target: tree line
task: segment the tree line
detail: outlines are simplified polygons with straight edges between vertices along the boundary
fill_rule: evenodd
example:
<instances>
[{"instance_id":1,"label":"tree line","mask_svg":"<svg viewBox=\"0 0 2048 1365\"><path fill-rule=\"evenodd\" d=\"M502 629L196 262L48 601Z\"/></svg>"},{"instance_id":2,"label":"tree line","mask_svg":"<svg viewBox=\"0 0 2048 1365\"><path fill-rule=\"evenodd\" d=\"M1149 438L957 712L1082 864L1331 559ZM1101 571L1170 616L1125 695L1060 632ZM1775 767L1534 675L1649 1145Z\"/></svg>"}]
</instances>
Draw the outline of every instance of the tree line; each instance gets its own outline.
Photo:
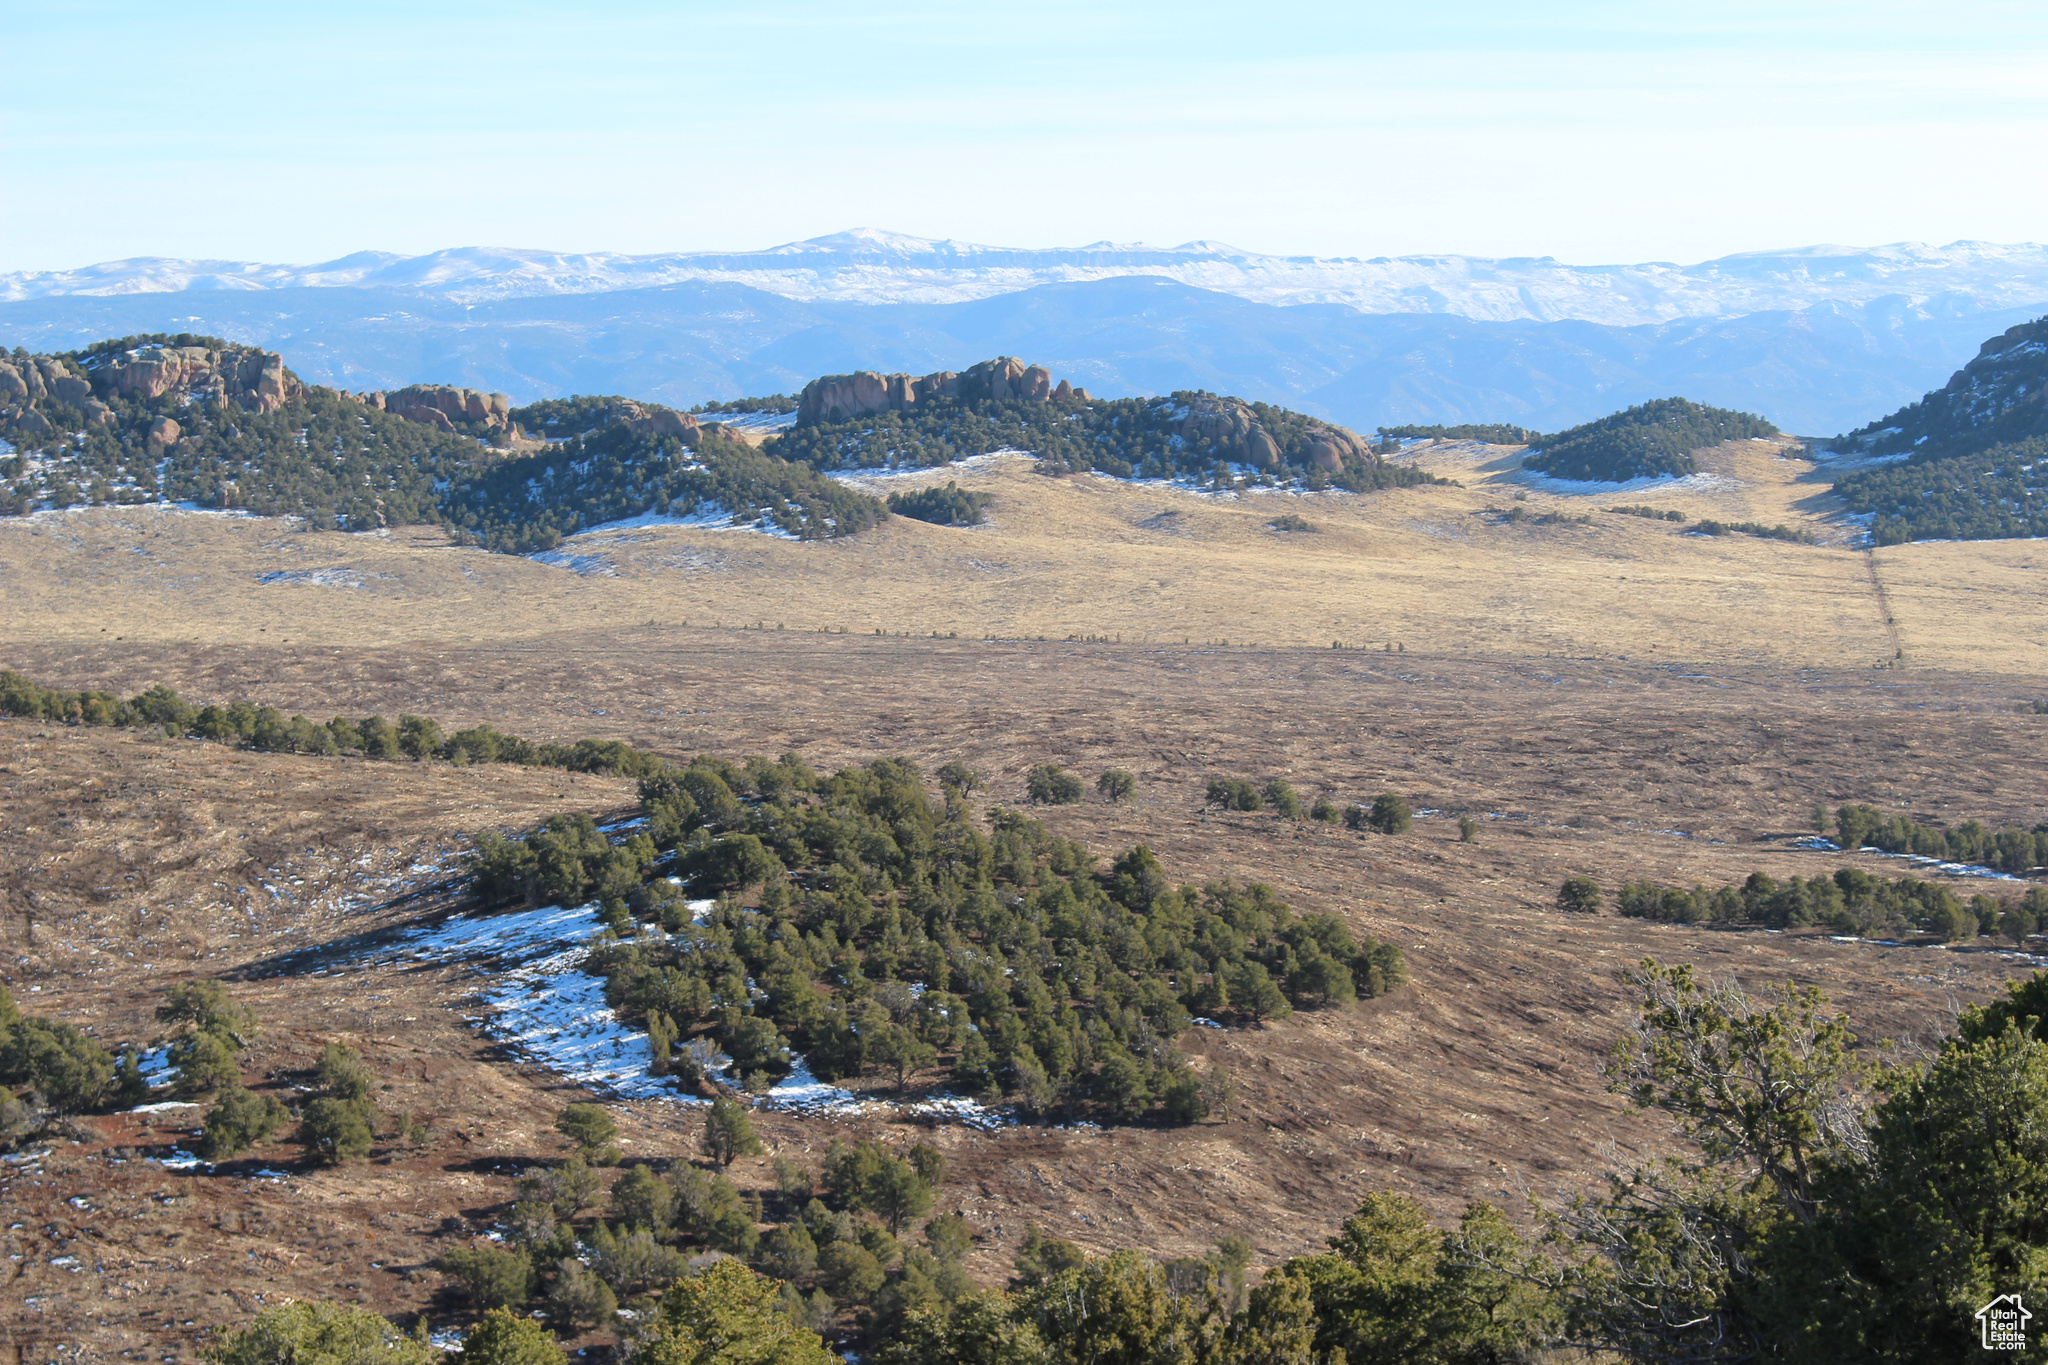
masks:
<instances>
[{"instance_id":1,"label":"tree line","mask_svg":"<svg viewBox=\"0 0 2048 1365\"><path fill-rule=\"evenodd\" d=\"M1866 804L1854 803L1841 806L1830 816L1824 807L1815 806L1816 828L1824 835L1831 835L1839 846L1850 850L1873 847L1887 853L1916 855L1990 867L2011 874L2025 874L2048 865L2048 823L2029 828L2006 826L1994 830L1973 818L1953 827L1925 826L1902 814L1886 814Z\"/></svg>"},{"instance_id":2,"label":"tree line","mask_svg":"<svg viewBox=\"0 0 2048 1365\"><path fill-rule=\"evenodd\" d=\"M625 936L592 954L613 1007L662 1042L655 1063L693 1084L728 1070L756 1089L774 1083L798 1051L819 1078L888 1075L902 1089L911 1076L943 1068L951 1085L1040 1112L1085 1113L1105 1121L1195 1122L1217 1106L1227 1079L1193 1069L1172 1042L1197 1016L1251 1023L1386 993L1406 978L1399 949L1355 935L1333 915L1297 915L1262 884L1175 886L1150 850L1139 844L1109 862L1026 817L994 807L977 822L962 787L944 783L935 802L915 765L898 758L822 776L789 754L739 765L704 757L641 781L645 828L614 847L583 817L557 817L522 841L481 835L473 858L479 894L502 903L593 897ZM699 923L664 870L719 899ZM660 922L666 938L631 935L633 921Z\"/></svg>"},{"instance_id":3,"label":"tree line","mask_svg":"<svg viewBox=\"0 0 2048 1365\"><path fill-rule=\"evenodd\" d=\"M1922 932L1950 943L1999 934L2020 943L2041 928L2048 915L2048 887L2033 887L2010 900L1981 892L1966 899L1941 883L1910 877L1882 878L1858 868L1841 868L1830 877L1792 878L1782 882L1759 870L1739 884L1674 888L1647 881L1625 883L1616 895L1616 909L1621 915L1672 923L1724 926L1751 924L1778 930L1823 927L1848 935L1894 939ZM1558 908L1570 911L1598 911L1603 903L1601 888L1591 878L1568 878L1559 891Z\"/></svg>"},{"instance_id":4,"label":"tree line","mask_svg":"<svg viewBox=\"0 0 2048 1365\"><path fill-rule=\"evenodd\" d=\"M567 745L531 741L482 725L448 733L434 719L402 714L395 725L378 716L360 718L334 717L324 724L248 702L196 707L160 683L127 700L107 691L65 691L43 687L11 670L0 670L0 715L89 726L153 728L167 734L233 744L260 751L320 755L347 755L379 760L446 761L458 764L504 763L616 776L643 777L667 766L667 759L618 741L585 739Z\"/></svg>"},{"instance_id":5,"label":"tree line","mask_svg":"<svg viewBox=\"0 0 2048 1365\"><path fill-rule=\"evenodd\" d=\"M1389 439L1436 439L1456 441L1475 441L1488 444L1511 445L1531 445L1541 443L1545 438L1540 432L1510 424L1488 423L1483 424L1379 426L1376 434Z\"/></svg>"}]
</instances>

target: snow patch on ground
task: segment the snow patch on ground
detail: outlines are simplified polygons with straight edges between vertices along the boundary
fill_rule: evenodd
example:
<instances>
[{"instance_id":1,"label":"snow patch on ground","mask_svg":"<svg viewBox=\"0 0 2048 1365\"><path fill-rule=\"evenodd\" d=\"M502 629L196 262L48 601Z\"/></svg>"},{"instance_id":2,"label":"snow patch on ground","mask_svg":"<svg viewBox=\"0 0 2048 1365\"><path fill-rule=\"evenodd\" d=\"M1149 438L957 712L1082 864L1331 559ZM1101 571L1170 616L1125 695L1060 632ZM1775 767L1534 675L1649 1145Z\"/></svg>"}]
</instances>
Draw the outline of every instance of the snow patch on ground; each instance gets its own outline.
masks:
<instances>
[{"instance_id":1,"label":"snow patch on ground","mask_svg":"<svg viewBox=\"0 0 2048 1365\"><path fill-rule=\"evenodd\" d=\"M899 491L904 488L937 484L965 473L978 472L1005 461L1037 458L1031 451L1005 449L972 456L938 466L890 466L835 470L827 473L828 478L862 491L875 492L881 491L871 486L879 483L892 486L890 491Z\"/></svg>"},{"instance_id":2,"label":"snow patch on ground","mask_svg":"<svg viewBox=\"0 0 2048 1365\"><path fill-rule=\"evenodd\" d=\"M1519 469L1503 476L1501 482L1521 483L1539 491L1568 496L1597 496L1606 497L1652 489L1662 492L1707 494L1740 491L1750 486L1742 481L1715 474L1700 473L1684 476L1647 476L1620 482L1567 480L1552 477L1533 470Z\"/></svg>"},{"instance_id":3,"label":"snow patch on ground","mask_svg":"<svg viewBox=\"0 0 2048 1365\"><path fill-rule=\"evenodd\" d=\"M696 414L700 422L722 424L748 434L775 433L785 431L794 426L799 418L797 412L781 413L727 413L707 412Z\"/></svg>"},{"instance_id":4,"label":"snow patch on ground","mask_svg":"<svg viewBox=\"0 0 2048 1365\"><path fill-rule=\"evenodd\" d=\"M146 1084L153 1089L167 1085L176 1079L178 1069L170 1061L168 1045L161 1045L138 1053L138 1068Z\"/></svg>"},{"instance_id":5,"label":"snow patch on ground","mask_svg":"<svg viewBox=\"0 0 2048 1365\"><path fill-rule=\"evenodd\" d=\"M258 582L265 585L288 584L301 584L358 589L363 586L363 578L355 569L342 567L298 570L281 570L258 575Z\"/></svg>"},{"instance_id":6,"label":"snow patch on ground","mask_svg":"<svg viewBox=\"0 0 2048 1365\"><path fill-rule=\"evenodd\" d=\"M704 1105L708 1101L677 1089L674 1078L653 1076L647 1033L624 1022L604 1001L604 980L583 970L593 943L605 932L596 902L573 907L551 906L505 914L457 916L406 934L395 956L410 961L467 961L492 964L498 969L479 994L482 1030L524 1058L591 1089L628 1099L656 1099L684 1105ZM816 1079L801 1056L793 1056L791 1074L770 1088L762 1103L797 1113L845 1112L880 1107L881 1103ZM941 1096L898 1107L990 1131L1017 1122L1013 1113L959 1097ZM711 899L686 902L695 923L702 923L716 904Z\"/></svg>"},{"instance_id":7,"label":"snow patch on ground","mask_svg":"<svg viewBox=\"0 0 2048 1365\"><path fill-rule=\"evenodd\" d=\"M732 514L722 507L713 504L687 515L679 515L649 511L636 516L591 526L577 533L578 538L602 533L669 526L705 529L732 529L734 522Z\"/></svg>"},{"instance_id":8,"label":"snow patch on ground","mask_svg":"<svg viewBox=\"0 0 2048 1365\"><path fill-rule=\"evenodd\" d=\"M1855 850L1861 854L1905 861L1916 866L1940 872L1945 875L2024 883L2027 879L1985 866L1948 861L1924 855L1893 853L1871 846L1865 846ZM1844 852L1839 845L1823 836L1816 835L1793 840L1788 847L1820 851Z\"/></svg>"},{"instance_id":9,"label":"snow patch on ground","mask_svg":"<svg viewBox=\"0 0 2048 1365\"><path fill-rule=\"evenodd\" d=\"M577 554L557 549L529 554L525 557L535 562L552 566L567 568L581 577L618 577L617 568L610 559L602 555Z\"/></svg>"}]
</instances>

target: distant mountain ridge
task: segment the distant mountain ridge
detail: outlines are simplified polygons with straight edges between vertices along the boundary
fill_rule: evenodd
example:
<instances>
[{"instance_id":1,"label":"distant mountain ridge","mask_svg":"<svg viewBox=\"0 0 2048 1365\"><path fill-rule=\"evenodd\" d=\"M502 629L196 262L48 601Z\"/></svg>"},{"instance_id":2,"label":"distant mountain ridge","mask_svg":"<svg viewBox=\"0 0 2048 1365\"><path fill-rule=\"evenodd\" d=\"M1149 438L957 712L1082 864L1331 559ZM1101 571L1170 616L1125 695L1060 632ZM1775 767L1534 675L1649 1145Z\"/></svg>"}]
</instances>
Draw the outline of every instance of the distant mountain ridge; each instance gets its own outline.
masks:
<instances>
[{"instance_id":1,"label":"distant mountain ridge","mask_svg":"<svg viewBox=\"0 0 2048 1365\"><path fill-rule=\"evenodd\" d=\"M1367 432L1379 424L1505 422L1556 432L1632 404L1679 393L1713 405L1763 413L1786 430L1822 437L1855 428L1941 384L1993 332L2048 311L2041 305L1987 312L1965 299L1818 304L1808 309L1627 327L1581 322L1485 322L1447 315L1370 315L1332 304L1274 307L1160 278L1132 277L1053 285L953 305L804 302L732 283L692 283L608 293L501 299L466 305L441 295L340 287L66 296L0 303L0 343L42 352L68 351L114 335L195 332L285 353L308 382L357 391L436 382L510 394L517 403L576 394L627 393L672 406L794 390L821 373L955 371L994 354L1030 355L1099 396L1139 396L1202 389L1278 404Z\"/></svg>"},{"instance_id":2,"label":"distant mountain ridge","mask_svg":"<svg viewBox=\"0 0 2048 1365\"><path fill-rule=\"evenodd\" d=\"M755 251L633 255L465 246L414 257L369 251L306 266L141 257L66 270L0 275L0 303L62 297L332 288L389 291L461 303L635 290L689 283L730 283L801 301L882 304L967 302L1046 285L1147 275L1270 305L1337 304L1369 314L1437 314L1487 321L1580 321L1631 326L1898 298L1912 304L1944 299L1969 308L1998 309L2048 301L2048 246L1961 241L1939 246L1907 242L1874 247L1817 246L1743 253L1699 263L1567 264L1548 257L1486 258L1445 254L1369 258L1273 256L1205 240L1169 247L1102 242L1076 247L1033 249L983 245L861 229Z\"/></svg>"}]
</instances>

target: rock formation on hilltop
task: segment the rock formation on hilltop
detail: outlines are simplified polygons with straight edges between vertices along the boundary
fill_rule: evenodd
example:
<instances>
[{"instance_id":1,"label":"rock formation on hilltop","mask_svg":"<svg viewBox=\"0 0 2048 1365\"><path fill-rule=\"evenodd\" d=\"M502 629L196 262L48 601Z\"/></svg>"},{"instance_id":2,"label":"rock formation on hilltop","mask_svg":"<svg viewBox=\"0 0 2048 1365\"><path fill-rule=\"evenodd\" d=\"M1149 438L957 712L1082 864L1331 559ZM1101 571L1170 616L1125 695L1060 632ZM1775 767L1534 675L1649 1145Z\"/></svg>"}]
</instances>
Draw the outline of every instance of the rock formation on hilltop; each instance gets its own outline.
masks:
<instances>
[{"instance_id":1,"label":"rock formation on hilltop","mask_svg":"<svg viewBox=\"0 0 2048 1365\"><path fill-rule=\"evenodd\" d=\"M110 404L123 401L147 403L174 392L259 413L272 413L304 391L277 353L218 343L211 345L145 345L125 351L89 354L85 358L18 354L11 360L0 359L0 417L25 436L47 435L56 430L43 410L54 407L76 411L86 427L113 427L118 421ZM176 443L176 422L167 426L165 445Z\"/></svg>"},{"instance_id":2,"label":"rock formation on hilltop","mask_svg":"<svg viewBox=\"0 0 2048 1365\"><path fill-rule=\"evenodd\" d=\"M884 375L873 371L824 376L807 384L799 398L798 424L849 420L879 412L913 410L920 402L936 396L971 401L1090 401L1086 389L1074 389L1065 379L1054 385L1048 370L1008 356L979 363L962 373L943 371L917 378L903 373Z\"/></svg>"},{"instance_id":3,"label":"rock formation on hilltop","mask_svg":"<svg viewBox=\"0 0 2048 1365\"><path fill-rule=\"evenodd\" d=\"M1204 393L1185 393L1152 402L1159 412L1147 415L1147 424L1164 423L1164 433L1188 450L1200 450L1206 459L1248 466L1257 471L1277 471L1288 462L1334 476L1380 464L1368 443L1350 430L1304 416L1267 408L1289 429L1276 432L1257 408L1239 399ZM962 373L940 372L922 377L866 372L821 377L804 388L798 409L798 426L841 423L884 412L914 414L937 397L968 405L1001 401L1099 406L1084 389L1074 389L1064 379L1055 385L1048 370L1007 356L977 364Z\"/></svg>"},{"instance_id":4,"label":"rock formation on hilltop","mask_svg":"<svg viewBox=\"0 0 2048 1365\"><path fill-rule=\"evenodd\" d=\"M1185 413L1174 426L1174 434L1190 445L1204 440L1225 460L1263 470L1277 469L1283 462L1282 446L1252 406L1237 398L1200 394L1189 397ZM1376 467L1380 461L1366 441L1348 429L1315 420L1296 418L1304 427L1299 455L1304 463L1331 475L1343 473L1347 459L1365 467Z\"/></svg>"},{"instance_id":5,"label":"rock formation on hilltop","mask_svg":"<svg viewBox=\"0 0 2048 1365\"><path fill-rule=\"evenodd\" d=\"M373 392L359 395L360 400L375 409L390 412L407 420L452 432L456 422L477 423L494 432L510 430L510 397L501 393L483 393L472 389L441 385L415 385L392 392Z\"/></svg>"}]
</instances>

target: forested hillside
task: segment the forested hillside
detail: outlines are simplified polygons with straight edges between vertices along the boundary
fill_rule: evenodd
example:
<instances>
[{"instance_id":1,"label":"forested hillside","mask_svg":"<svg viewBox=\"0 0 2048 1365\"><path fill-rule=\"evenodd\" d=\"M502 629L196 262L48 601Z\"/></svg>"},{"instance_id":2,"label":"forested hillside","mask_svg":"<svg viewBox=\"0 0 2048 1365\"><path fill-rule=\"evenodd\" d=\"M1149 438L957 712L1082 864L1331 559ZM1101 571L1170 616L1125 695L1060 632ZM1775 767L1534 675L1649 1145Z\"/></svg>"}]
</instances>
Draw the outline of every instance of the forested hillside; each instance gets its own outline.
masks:
<instances>
[{"instance_id":1,"label":"forested hillside","mask_svg":"<svg viewBox=\"0 0 2048 1365\"><path fill-rule=\"evenodd\" d=\"M823 377L805 388L798 425L769 444L774 454L824 470L934 466L985 453L1008 450L1034 453L1051 472L1092 470L1122 478L1214 477L1232 470L1258 484L1365 491L1434 481L1419 471L1385 466L1366 441L1344 428L1282 408L1196 391L1177 392L1162 398L1097 399L1013 358L998 358L956 375L947 371L925 376L862 374Z\"/></svg>"},{"instance_id":2,"label":"forested hillside","mask_svg":"<svg viewBox=\"0 0 2048 1365\"><path fill-rule=\"evenodd\" d=\"M2048 318L2017 326L1985 342L1978 355L1937 392L1833 442L1836 453L1880 457L1906 455L1905 461L1843 475L1835 488L1855 512L1872 516L1871 536L1880 545L1927 539L1991 539L2048 535L2048 409Z\"/></svg>"},{"instance_id":3,"label":"forested hillside","mask_svg":"<svg viewBox=\"0 0 2048 1365\"><path fill-rule=\"evenodd\" d=\"M630 400L576 398L548 401L513 410L513 421L550 438L545 449L511 456L478 469L447 490L442 504L447 519L491 549L519 553L545 550L579 529L649 513L678 516L725 515L761 524L805 540L854 534L888 515L879 500L840 485L811 468L756 451L715 424L700 429L659 408L654 415Z\"/></svg>"},{"instance_id":4,"label":"forested hillside","mask_svg":"<svg viewBox=\"0 0 2048 1365\"><path fill-rule=\"evenodd\" d=\"M1777 435L1778 428L1765 419L1752 414L1701 405L1680 397L1645 403L1550 436L1532 437L1531 444L1541 446L1524 461L1524 467L1561 479L1620 482L1642 477L1684 476L1698 471L1693 452L1730 440Z\"/></svg>"},{"instance_id":5,"label":"forested hillside","mask_svg":"<svg viewBox=\"0 0 2048 1365\"><path fill-rule=\"evenodd\" d=\"M806 540L854 534L880 522L890 508L826 476L837 469L930 466L1001 449L1035 453L1048 471L1094 470L1120 477L1173 477L1364 491L1433 481L1419 471L1387 467L1355 433L1285 409L1199 392L1154 399L1099 400L1009 358L912 381L909 376L829 376L806 387L802 401L781 395L706 407L723 413L800 411L799 424L758 451L723 423L618 396L572 397L511 409L503 396L432 386L358 395L301 383L277 355L198 335L127 336L64 355L12 354L0 366L0 514L23 514L41 507L174 501L305 518L313 527L349 530L433 522L497 551L541 552L583 529L641 515L728 518ZM960 525L979 513L928 512L919 505L905 514Z\"/></svg>"},{"instance_id":6,"label":"forested hillside","mask_svg":"<svg viewBox=\"0 0 2048 1365\"><path fill-rule=\"evenodd\" d=\"M353 530L439 520L437 485L461 477L490 458L474 436L406 420L329 389L303 386L276 355L207 337L158 335L125 338L57 356L32 356L18 350L0 364L0 436L13 450L0 458L0 511L20 514L40 506L189 500L202 506L306 517L314 522Z\"/></svg>"}]
</instances>

